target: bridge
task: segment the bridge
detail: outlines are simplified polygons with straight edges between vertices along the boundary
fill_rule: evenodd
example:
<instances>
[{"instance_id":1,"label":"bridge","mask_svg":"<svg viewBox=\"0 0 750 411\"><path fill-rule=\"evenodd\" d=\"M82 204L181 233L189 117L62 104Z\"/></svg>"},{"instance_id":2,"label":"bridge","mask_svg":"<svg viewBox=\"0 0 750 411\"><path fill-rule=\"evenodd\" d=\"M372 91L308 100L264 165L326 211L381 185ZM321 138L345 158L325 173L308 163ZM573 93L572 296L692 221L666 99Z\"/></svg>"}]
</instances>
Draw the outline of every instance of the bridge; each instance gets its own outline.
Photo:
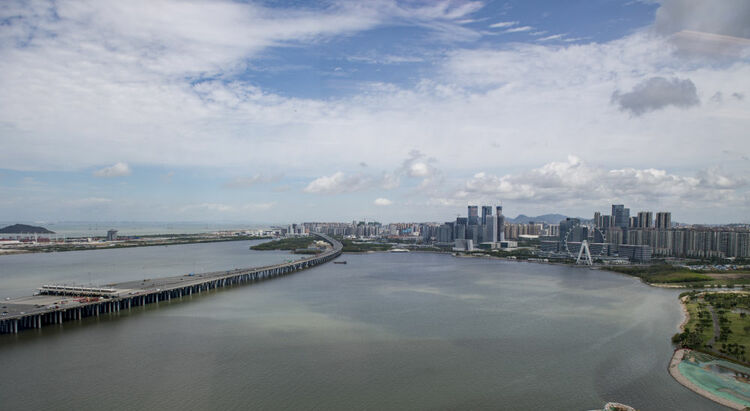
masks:
<instances>
[{"instance_id":1,"label":"bridge","mask_svg":"<svg viewBox=\"0 0 750 411\"><path fill-rule=\"evenodd\" d=\"M45 285L40 288L38 295L2 301L2 317L0 317L0 334L14 334L26 329L37 329L47 325L58 324L69 321L78 321L88 317L95 317L107 313L116 313L122 310L197 294L220 288L254 283L286 275L322 264L336 258L341 254L343 246L340 242L326 235L313 233L332 246L322 253L303 259L270 266L247 268L196 274L191 274L147 280L127 282L109 285L105 287L87 287L52 285Z\"/></svg>"}]
</instances>

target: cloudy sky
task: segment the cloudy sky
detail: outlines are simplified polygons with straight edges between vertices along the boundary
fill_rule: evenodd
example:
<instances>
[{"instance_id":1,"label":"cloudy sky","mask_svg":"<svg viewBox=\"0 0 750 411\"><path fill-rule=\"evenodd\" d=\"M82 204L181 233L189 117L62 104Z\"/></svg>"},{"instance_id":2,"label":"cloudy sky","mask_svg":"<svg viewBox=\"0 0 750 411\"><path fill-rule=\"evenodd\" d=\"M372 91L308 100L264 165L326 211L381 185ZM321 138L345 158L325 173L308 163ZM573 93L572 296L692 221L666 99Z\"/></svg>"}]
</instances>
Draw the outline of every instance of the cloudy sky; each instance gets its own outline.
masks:
<instances>
[{"instance_id":1,"label":"cloudy sky","mask_svg":"<svg viewBox=\"0 0 750 411\"><path fill-rule=\"evenodd\" d=\"M5 0L0 5L0 220L9 221L222 221L279 222L320 220L441 221L452 219L470 203L504 204L506 215L556 213L588 217L620 202L635 210L671 211L676 222L750 222L750 2L742 0L435 1L370 0L366 1L67 1Z\"/></svg>"}]
</instances>

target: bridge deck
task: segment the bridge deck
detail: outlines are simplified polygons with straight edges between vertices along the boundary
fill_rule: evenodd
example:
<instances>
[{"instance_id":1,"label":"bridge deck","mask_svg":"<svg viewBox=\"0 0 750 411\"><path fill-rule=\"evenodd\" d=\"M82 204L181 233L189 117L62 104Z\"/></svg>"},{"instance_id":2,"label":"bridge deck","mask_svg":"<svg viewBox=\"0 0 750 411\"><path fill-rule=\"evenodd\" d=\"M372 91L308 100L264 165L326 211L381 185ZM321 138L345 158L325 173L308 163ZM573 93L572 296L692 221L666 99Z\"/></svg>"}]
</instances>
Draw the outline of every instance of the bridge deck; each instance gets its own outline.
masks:
<instances>
[{"instance_id":1,"label":"bridge deck","mask_svg":"<svg viewBox=\"0 0 750 411\"><path fill-rule=\"evenodd\" d=\"M44 286L40 290L40 295L10 299L0 302L0 333L15 333L26 328L39 328L44 325L62 323L63 321L76 320L106 312L115 312L135 306L167 300L222 287L250 283L277 277L325 263L339 256L343 247L340 242L325 235L315 234L330 244L332 248L320 254L307 258L270 266L201 273L126 282L107 285L106 289L86 289L79 287L81 292L77 292L71 287Z\"/></svg>"}]
</instances>

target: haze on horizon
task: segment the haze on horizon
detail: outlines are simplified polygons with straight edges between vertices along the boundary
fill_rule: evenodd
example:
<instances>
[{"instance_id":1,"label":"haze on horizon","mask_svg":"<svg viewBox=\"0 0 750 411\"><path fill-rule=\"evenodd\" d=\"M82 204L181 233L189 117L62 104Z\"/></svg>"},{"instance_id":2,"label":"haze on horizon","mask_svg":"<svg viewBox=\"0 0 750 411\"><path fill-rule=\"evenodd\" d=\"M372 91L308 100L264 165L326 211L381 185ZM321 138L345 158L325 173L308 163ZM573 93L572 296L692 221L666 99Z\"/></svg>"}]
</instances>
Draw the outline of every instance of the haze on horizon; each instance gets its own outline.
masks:
<instances>
[{"instance_id":1,"label":"haze on horizon","mask_svg":"<svg viewBox=\"0 0 750 411\"><path fill-rule=\"evenodd\" d=\"M378 0L364 2L230 1L10 1L0 4L0 209L3 221L348 221L362 219L384 221L446 221L465 211L466 204L502 204L508 216L556 213L590 218L595 210L607 212L612 203L625 204L632 210L672 211L673 220L688 223L749 222L750 200L750 24L750 1L663 0L562 2L552 1L412 1Z\"/></svg>"}]
</instances>

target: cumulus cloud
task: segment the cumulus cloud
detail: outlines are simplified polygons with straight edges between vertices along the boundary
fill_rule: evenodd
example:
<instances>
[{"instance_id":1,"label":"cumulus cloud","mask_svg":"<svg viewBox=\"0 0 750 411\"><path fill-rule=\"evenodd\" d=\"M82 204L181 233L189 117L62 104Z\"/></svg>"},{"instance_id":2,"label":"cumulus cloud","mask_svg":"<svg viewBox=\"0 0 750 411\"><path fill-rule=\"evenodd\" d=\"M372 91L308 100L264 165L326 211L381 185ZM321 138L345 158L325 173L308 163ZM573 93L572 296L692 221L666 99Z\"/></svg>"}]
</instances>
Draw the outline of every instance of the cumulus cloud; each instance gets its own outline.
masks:
<instances>
[{"instance_id":1,"label":"cumulus cloud","mask_svg":"<svg viewBox=\"0 0 750 411\"><path fill-rule=\"evenodd\" d=\"M442 178L440 171L433 165L437 160L428 157L418 150L412 150L407 157L398 168L390 172L385 172L379 175L359 173L353 173L349 174L339 171L329 176L322 176L309 183L303 191L308 193L331 194L338 194L366 190L375 188L392 189L399 187L403 178L410 178L421 179L418 189L423 189L434 184Z\"/></svg>"},{"instance_id":2,"label":"cumulus cloud","mask_svg":"<svg viewBox=\"0 0 750 411\"><path fill-rule=\"evenodd\" d=\"M570 155L566 161L548 163L542 166L523 173L500 176L482 172L467 180L457 193L456 198L463 199L494 199L517 200L521 202L544 202L550 204L565 202L586 202L599 203L609 201L656 201L660 199L683 200L694 202L706 202L737 201L742 198L742 194L738 189L746 187L748 183L745 178L732 176L716 166L699 172L693 177L673 174L661 169L650 168L644 169L631 168L611 169L589 165L577 157Z\"/></svg>"},{"instance_id":3,"label":"cumulus cloud","mask_svg":"<svg viewBox=\"0 0 750 411\"><path fill-rule=\"evenodd\" d=\"M696 88L691 79L680 79L676 78L668 79L661 77L653 77L636 84L631 92L623 93L618 90L613 93L612 98L612 102L616 103L622 111L628 111L632 114L638 116L648 112L671 106L686 108L700 104Z\"/></svg>"},{"instance_id":4,"label":"cumulus cloud","mask_svg":"<svg viewBox=\"0 0 750 411\"><path fill-rule=\"evenodd\" d=\"M745 59L726 66L704 59L685 64L665 37L644 29L612 41L569 44L553 41L534 44L506 43L501 48L484 42L462 48L454 42L429 71L403 87L385 82L352 84L347 93L319 99L272 91L242 71L258 65L259 56L281 57L274 50L313 45L338 35L346 35L393 22L453 34L462 39L478 38L478 31L458 26L480 3L456 2L399 3L386 1L358 3L338 2L322 9L267 9L255 3L221 2L125 2L53 3L10 1L1 9L0 46L0 141L0 164L11 170L53 170L86 169L120 161L151 166L242 170L252 184L253 169L276 170L354 182L353 187L397 187L409 178L426 183L440 181L434 162L419 157L402 169L404 141L438 159L447 177L471 174L481 165L487 179L527 167L530 157L542 164L559 158L563 142L580 156L623 170L689 170L690 176L715 164L721 150L747 147L750 101L729 96L750 91L750 66ZM687 114L680 110L649 111L654 106L618 101L611 105L613 90L619 90L618 99L629 94L635 84L654 77L687 79L709 97L717 90L723 90L723 104L705 104ZM641 121L631 121L616 108L632 113L641 108L650 114ZM726 165L736 175L747 174L747 160ZM680 23L673 30L706 30L710 28ZM325 181L306 187L322 193ZM423 198L455 198L435 192ZM705 7L724 8L724 2L709 2ZM356 166L366 152L367 169ZM664 156L678 147L680 156ZM522 188L524 181L504 180ZM330 175L339 169L343 176Z\"/></svg>"},{"instance_id":5,"label":"cumulus cloud","mask_svg":"<svg viewBox=\"0 0 750 411\"><path fill-rule=\"evenodd\" d=\"M93 175L97 177L107 178L127 176L131 174L131 170L128 164L123 162L119 162L111 166L100 169L93 172Z\"/></svg>"},{"instance_id":6,"label":"cumulus cloud","mask_svg":"<svg viewBox=\"0 0 750 411\"><path fill-rule=\"evenodd\" d=\"M389 206L393 204L394 203L390 200L386 198L378 198L374 200L374 205L379 206Z\"/></svg>"},{"instance_id":7,"label":"cumulus cloud","mask_svg":"<svg viewBox=\"0 0 750 411\"><path fill-rule=\"evenodd\" d=\"M303 191L308 193L323 194L338 194L358 191L372 187L373 182L373 178L360 174L356 174L348 175L340 171L328 176L322 176L312 181L305 187Z\"/></svg>"}]
</instances>

